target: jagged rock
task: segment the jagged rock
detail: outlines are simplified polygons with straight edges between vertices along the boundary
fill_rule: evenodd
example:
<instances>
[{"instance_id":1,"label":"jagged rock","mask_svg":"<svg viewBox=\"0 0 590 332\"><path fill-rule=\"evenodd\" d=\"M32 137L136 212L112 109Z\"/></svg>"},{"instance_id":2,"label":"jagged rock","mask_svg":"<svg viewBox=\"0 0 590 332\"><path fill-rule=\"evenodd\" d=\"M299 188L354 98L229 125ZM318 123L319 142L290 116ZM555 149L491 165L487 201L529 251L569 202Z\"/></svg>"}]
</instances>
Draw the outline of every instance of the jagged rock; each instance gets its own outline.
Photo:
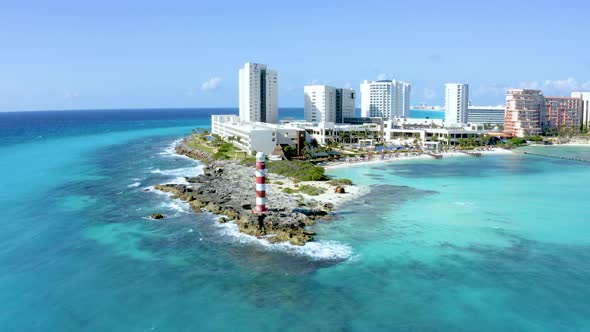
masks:
<instances>
[{"instance_id":1,"label":"jagged rock","mask_svg":"<svg viewBox=\"0 0 590 332\"><path fill-rule=\"evenodd\" d=\"M254 168L241 165L235 162L221 161L216 161L209 155L203 152L194 150L184 143L176 148L177 153L199 160L204 164L204 170L202 175L186 178L188 184L170 184L154 185L155 189L169 193L174 197L187 202L195 212L199 213L205 210L222 216L218 219L218 223L235 222L240 232L265 239L271 243L282 242L288 242L295 245L303 245L307 242L313 240L314 232L305 230L306 226L313 224L316 218L328 216L333 208L332 204L320 204L312 199L303 201L280 191L273 192L269 199L271 210L263 214L252 213L253 203L255 199ZM304 202L305 206L297 205Z\"/></svg>"},{"instance_id":2,"label":"jagged rock","mask_svg":"<svg viewBox=\"0 0 590 332\"><path fill-rule=\"evenodd\" d=\"M322 211L331 212L334 207L335 206L331 203L327 202L328 203L324 203L320 204L320 208Z\"/></svg>"},{"instance_id":3,"label":"jagged rock","mask_svg":"<svg viewBox=\"0 0 590 332\"><path fill-rule=\"evenodd\" d=\"M337 186L335 189L335 193L337 193L341 194L345 193L345 188L341 186Z\"/></svg>"},{"instance_id":4,"label":"jagged rock","mask_svg":"<svg viewBox=\"0 0 590 332\"><path fill-rule=\"evenodd\" d=\"M165 217L162 214L158 213L153 213L151 216L152 219L162 219Z\"/></svg>"}]
</instances>

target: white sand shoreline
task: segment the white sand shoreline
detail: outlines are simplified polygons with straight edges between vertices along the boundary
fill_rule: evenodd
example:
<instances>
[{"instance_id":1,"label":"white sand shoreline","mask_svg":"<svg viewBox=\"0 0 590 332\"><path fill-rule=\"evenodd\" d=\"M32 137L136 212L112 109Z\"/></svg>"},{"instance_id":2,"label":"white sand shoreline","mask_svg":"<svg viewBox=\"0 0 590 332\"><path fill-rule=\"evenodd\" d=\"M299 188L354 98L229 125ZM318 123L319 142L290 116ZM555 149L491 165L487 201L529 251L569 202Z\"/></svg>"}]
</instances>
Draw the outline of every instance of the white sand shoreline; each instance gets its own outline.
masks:
<instances>
[{"instance_id":1,"label":"white sand shoreline","mask_svg":"<svg viewBox=\"0 0 590 332\"><path fill-rule=\"evenodd\" d=\"M316 196L311 196L304 194L300 194L307 199L314 199L319 201L332 203L336 208L347 202L369 193L370 187L356 184L342 186L346 189L346 194L338 194L334 192L334 187L325 181L304 182L305 184L326 189L326 193ZM399 161L410 160L437 160L430 156L425 154L421 154L416 156L401 156L396 158L386 159L375 159L366 161L346 162L334 162L323 166L326 170L350 167L366 166ZM500 148L495 148L490 150L475 151L484 155L501 155L513 154L513 151ZM453 151L443 153L443 158L458 157L471 157L465 153ZM285 181L281 180L284 184L282 188L286 187L295 188L295 184L290 180L285 177Z\"/></svg>"},{"instance_id":2,"label":"white sand shoreline","mask_svg":"<svg viewBox=\"0 0 590 332\"><path fill-rule=\"evenodd\" d=\"M427 159L436 160L436 159L429 155L423 154L415 156L402 156L385 159L376 158L371 160L356 161L352 162L341 161L337 162L333 162L323 166L326 170L349 167L365 166L370 165L374 165L384 163L394 162L398 161ZM476 151L472 151L475 152L480 153L483 155L513 154L515 152L500 148L495 148L490 150ZM451 151L453 152L446 152L442 153L443 158L456 157L468 157L468 155L462 152Z\"/></svg>"},{"instance_id":3,"label":"white sand shoreline","mask_svg":"<svg viewBox=\"0 0 590 332\"><path fill-rule=\"evenodd\" d=\"M547 145L543 145L546 146L579 146L590 147L590 142L570 142L561 144Z\"/></svg>"},{"instance_id":4,"label":"white sand shoreline","mask_svg":"<svg viewBox=\"0 0 590 332\"><path fill-rule=\"evenodd\" d=\"M273 191L282 191L286 188L290 188L296 191L293 195L301 195L306 200L313 200L324 203L331 203L336 208L343 204L371 192L368 186L357 185L353 183L353 185L340 185L345 189L345 193L335 193L335 186L329 183L329 181L306 181L297 183L290 178L269 173L267 179L271 182L266 185L268 195L267 196L269 206L271 206L273 202ZM298 187L304 185L325 189L324 193L314 196L299 192Z\"/></svg>"}]
</instances>

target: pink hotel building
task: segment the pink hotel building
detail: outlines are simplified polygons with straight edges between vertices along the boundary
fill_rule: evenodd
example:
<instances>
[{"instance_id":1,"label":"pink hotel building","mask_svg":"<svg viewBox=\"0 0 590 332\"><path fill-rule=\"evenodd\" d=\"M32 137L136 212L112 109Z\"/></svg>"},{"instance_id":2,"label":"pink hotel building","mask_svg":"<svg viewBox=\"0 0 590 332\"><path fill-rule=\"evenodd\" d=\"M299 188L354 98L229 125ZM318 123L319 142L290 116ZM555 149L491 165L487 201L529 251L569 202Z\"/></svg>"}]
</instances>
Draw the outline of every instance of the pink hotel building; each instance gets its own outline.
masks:
<instances>
[{"instance_id":1,"label":"pink hotel building","mask_svg":"<svg viewBox=\"0 0 590 332\"><path fill-rule=\"evenodd\" d=\"M540 90L524 89L512 89L507 92L504 131L516 137L523 137L529 135L538 135L551 129L566 128L579 129L582 123L583 111L584 111L582 98L576 97L545 97Z\"/></svg>"}]
</instances>

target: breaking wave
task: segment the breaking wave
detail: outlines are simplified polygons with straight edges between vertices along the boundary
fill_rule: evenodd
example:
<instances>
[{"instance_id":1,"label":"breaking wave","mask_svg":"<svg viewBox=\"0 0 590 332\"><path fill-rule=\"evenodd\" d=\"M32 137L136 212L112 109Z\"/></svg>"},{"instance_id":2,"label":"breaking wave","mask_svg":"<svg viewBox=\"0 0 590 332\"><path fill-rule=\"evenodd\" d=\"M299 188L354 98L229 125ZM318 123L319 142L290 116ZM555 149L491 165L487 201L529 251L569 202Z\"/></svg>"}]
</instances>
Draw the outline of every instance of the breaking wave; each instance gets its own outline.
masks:
<instances>
[{"instance_id":1,"label":"breaking wave","mask_svg":"<svg viewBox=\"0 0 590 332\"><path fill-rule=\"evenodd\" d=\"M237 225L232 222L222 224L216 223L223 235L230 237L240 243L260 245L267 250L284 252L295 255L308 257L314 260L333 260L342 261L351 257L353 253L352 248L348 245L340 243L336 241L325 241L309 242L302 246L298 246L287 243L278 243L272 244L263 239L259 239L253 236L239 232Z\"/></svg>"}]
</instances>

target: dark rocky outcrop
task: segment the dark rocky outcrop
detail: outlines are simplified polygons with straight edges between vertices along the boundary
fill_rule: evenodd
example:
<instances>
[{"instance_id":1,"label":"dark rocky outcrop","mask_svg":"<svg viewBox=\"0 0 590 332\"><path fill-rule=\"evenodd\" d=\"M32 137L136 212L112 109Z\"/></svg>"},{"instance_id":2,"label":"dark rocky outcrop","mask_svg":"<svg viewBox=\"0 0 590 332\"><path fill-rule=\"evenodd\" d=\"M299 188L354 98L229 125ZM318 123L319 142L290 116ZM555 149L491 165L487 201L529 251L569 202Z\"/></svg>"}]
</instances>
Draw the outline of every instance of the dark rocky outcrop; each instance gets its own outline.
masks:
<instances>
[{"instance_id":1,"label":"dark rocky outcrop","mask_svg":"<svg viewBox=\"0 0 590 332\"><path fill-rule=\"evenodd\" d=\"M327 215L330 205L323 205L313 209L295 209L291 211L285 211L285 209L277 209L262 213L254 213L250 208L250 204L243 204L244 197L238 193L234 195L223 190L216 190L212 195L207 188L215 183L210 177L202 175L196 178L195 184L200 184L199 188L195 189L183 184L170 184L156 185L155 189L166 192L171 193L173 197L188 202L192 209L198 212L204 209L216 214L223 215L217 222L223 223L233 220L241 232L261 238L265 237L271 242L288 242L295 245L302 245L313 239L314 232L306 231L305 226L313 224L313 218Z\"/></svg>"},{"instance_id":2,"label":"dark rocky outcrop","mask_svg":"<svg viewBox=\"0 0 590 332\"><path fill-rule=\"evenodd\" d=\"M341 194L345 193L345 188L341 186L337 186L335 189L335 193L337 193Z\"/></svg>"},{"instance_id":3,"label":"dark rocky outcrop","mask_svg":"<svg viewBox=\"0 0 590 332\"><path fill-rule=\"evenodd\" d=\"M162 219L165 217L162 214L158 213L153 213L151 216L152 219Z\"/></svg>"},{"instance_id":4,"label":"dark rocky outcrop","mask_svg":"<svg viewBox=\"0 0 590 332\"><path fill-rule=\"evenodd\" d=\"M204 165L203 174L196 177L186 177L188 184L157 184L154 189L170 193L174 197L187 202L195 212L209 211L222 216L218 220L219 224L231 221L235 222L241 232L265 239L272 243L281 242L288 242L295 245L303 245L307 242L313 240L314 232L305 230L306 225L312 225L315 219L329 215L334 206L329 203L322 204L312 200L307 200L304 206L299 206L298 200L291 195L276 190L268 198L271 210L264 213L254 213L252 209L252 202L255 197L255 183L254 169L228 161L216 161L204 152L192 149L185 142L176 147L176 152L201 161Z\"/></svg>"}]
</instances>

